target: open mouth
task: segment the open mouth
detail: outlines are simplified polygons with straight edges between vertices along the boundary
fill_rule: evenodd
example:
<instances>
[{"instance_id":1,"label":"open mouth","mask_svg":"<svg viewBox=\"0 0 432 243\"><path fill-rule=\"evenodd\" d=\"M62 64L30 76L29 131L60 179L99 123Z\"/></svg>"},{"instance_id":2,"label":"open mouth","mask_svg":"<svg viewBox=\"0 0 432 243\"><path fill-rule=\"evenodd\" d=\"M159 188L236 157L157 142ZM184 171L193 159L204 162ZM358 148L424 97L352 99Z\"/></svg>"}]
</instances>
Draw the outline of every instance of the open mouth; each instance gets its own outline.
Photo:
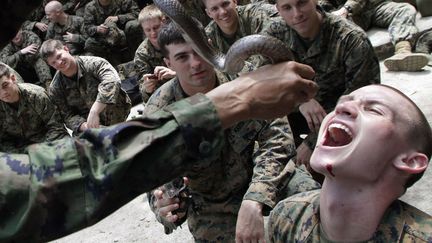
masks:
<instances>
[{"instance_id":1,"label":"open mouth","mask_svg":"<svg viewBox=\"0 0 432 243\"><path fill-rule=\"evenodd\" d=\"M333 123L328 126L328 127L324 142L323 144L324 146L335 147L345 146L351 142L353 138L353 134L350 129L346 126L340 123Z\"/></svg>"}]
</instances>

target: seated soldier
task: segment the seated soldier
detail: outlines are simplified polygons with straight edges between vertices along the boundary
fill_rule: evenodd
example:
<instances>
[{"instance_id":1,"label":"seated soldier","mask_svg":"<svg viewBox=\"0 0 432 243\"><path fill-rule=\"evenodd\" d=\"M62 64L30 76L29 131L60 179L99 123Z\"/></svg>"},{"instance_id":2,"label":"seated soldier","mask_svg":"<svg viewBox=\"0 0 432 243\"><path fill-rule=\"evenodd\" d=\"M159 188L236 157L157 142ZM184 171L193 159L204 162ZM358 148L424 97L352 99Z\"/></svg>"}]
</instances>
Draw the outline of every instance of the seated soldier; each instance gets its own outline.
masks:
<instances>
[{"instance_id":1,"label":"seated soldier","mask_svg":"<svg viewBox=\"0 0 432 243\"><path fill-rule=\"evenodd\" d=\"M163 60L163 56L157 41L159 31L165 21L165 17L163 14L155 5L151 4L143 8L140 13L138 19L141 26L146 37L136 51L134 61L140 84L140 89L144 104L153 92L165 82L172 78L177 74L172 70L166 67L166 65Z\"/></svg>"},{"instance_id":2,"label":"seated soldier","mask_svg":"<svg viewBox=\"0 0 432 243\"><path fill-rule=\"evenodd\" d=\"M30 31L25 31L19 30L14 38L10 42L9 44L0 51L0 61L4 62L21 74L26 82L34 83L42 87L47 88L52 79L52 77L50 69L46 62L37 54L39 48L41 44L40 38L34 33ZM34 80L34 73L36 73L38 79Z\"/></svg>"},{"instance_id":3,"label":"seated soldier","mask_svg":"<svg viewBox=\"0 0 432 243\"><path fill-rule=\"evenodd\" d=\"M27 146L34 143L38 143L60 139L68 135L58 112L55 106L51 101L43 88L36 85L25 83L17 83L15 75L10 70L8 66L0 63L0 152L14 153L23 152Z\"/></svg>"},{"instance_id":4,"label":"seated soldier","mask_svg":"<svg viewBox=\"0 0 432 243\"><path fill-rule=\"evenodd\" d=\"M341 97L334 111L326 117L321 127L318 142L311 158L311 168L326 176L322 189L292 196L280 202L271 213L269 220L269 234L272 242L430 242L432 233L432 217L425 213L399 200L409 186L415 183L424 173L431 157L432 145L432 136L431 129L424 115L412 101L399 91L388 86L370 85L359 89L346 96Z\"/></svg>"},{"instance_id":5,"label":"seated soldier","mask_svg":"<svg viewBox=\"0 0 432 243\"><path fill-rule=\"evenodd\" d=\"M241 6L237 6L237 0L203 0L206 13L213 20L205 28L206 33L212 46L224 53L226 53L233 43L237 40L248 35L260 33L265 23L269 20L271 16L275 16L277 12L276 8L272 5L262 2ZM252 65L242 71L249 71L255 67L262 65L264 60L257 55L247 59Z\"/></svg>"},{"instance_id":6,"label":"seated soldier","mask_svg":"<svg viewBox=\"0 0 432 243\"><path fill-rule=\"evenodd\" d=\"M64 12L68 13L66 14L74 15L82 17L84 17L85 8L86 4L93 0L60 0L61 4L62 2Z\"/></svg>"},{"instance_id":7,"label":"seated soldier","mask_svg":"<svg viewBox=\"0 0 432 243\"><path fill-rule=\"evenodd\" d=\"M130 111L130 101L123 90L120 87L120 79L116 70L104 59L99 57L81 56L72 56L67 47L57 40L47 40L42 44L40 53L50 66L57 70L48 91L51 98L57 106L65 121L66 126L72 130L74 135L78 134L89 128L96 128L102 125L106 126L125 121Z\"/></svg>"},{"instance_id":8,"label":"seated soldier","mask_svg":"<svg viewBox=\"0 0 432 243\"><path fill-rule=\"evenodd\" d=\"M362 86L380 82L380 75L379 64L373 48L364 31L354 24L346 20L325 12L317 6L317 0L277 0L276 6L282 18L273 18L264 29L263 33L278 38L287 44L292 51L296 61L312 66L316 73L315 80L320 87L317 96L309 102L300 105L298 111L290 114L288 118L292 128L297 147L297 155L296 160L298 164L308 164L311 153L315 146L316 138L321 123L327 112L333 110L338 98L342 95L350 92ZM307 134L306 139L301 138L300 134Z\"/></svg>"},{"instance_id":9,"label":"seated soldier","mask_svg":"<svg viewBox=\"0 0 432 243\"><path fill-rule=\"evenodd\" d=\"M305 173L295 173L294 163L289 161L295 154L295 147L289 124L285 117L274 120L250 120L237 124L225 132L225 145L219 157L213 161L211 166L205 170L192 170L186 174L188 178L191 201L189 205L184 205L178 201L183 197L177 196L170 198L162 192L168 188L163 187L149 196L150 205L155 212L159 221L166 227L166 232L170 233L176 225L180 225L187 219L189 228L195 240L199 242L232 242L249 238L256 242L264 240L264 223L263 214L272 208L278 200L282 183L288 180L294 174L298 177L302 177ZM216 71L195 52L190 44L185 41L174 23L170 23L162 28L159 34L158 41L166 63L168 67L176 71L177 77L165 83L151 96L144 109L144 115L148 115L173 103L198 93L206 93L229 80L223 73ZM289 185L297 192L320 187L317 183L312 180L309 184L295 185ZM171 212L179 208L186 210L186 214Z\"/></svg>"},{"instance_id":10,"label":"seated soldier","mask_svg":"<svg viewBox=\"0 0 432 243\"><path fill-rule=\"evenodd\" d=\"M414 7L407 3L396 3L391 0L359 0L355 1L351 0L345 0L337 2L334 6L336 10L331 13L346 18L349 16L354 22L365 30L367 30L374 26L388 28L391 40L395 48L395 55L384 60L384 64L389 71L417 71L422 69L428 62L427 56L422 53L412 53L412 45L414 45L414 37L419 32L415 25L416 15L416 11Z\"/></svg>"},{"instance_id":11,"label":"seated soldier","mask_svg":"<svg viewBox=\"0 0 432 243\"><path fill-rule=\"evenodd\" d=\"M40 3L37 8L33 9L30 14L26 16L26 20L22 25L22 30L29 31L31 31L35 33L42 39L44 39L46 32L48 28L48 22L49 22L45 17L44 7L48 2L50 0L43 0L38 2L40 2Z\"/></svg>"},{"instance_id":12,"label":"seated soldier","mask_svg":"<svg viewBox=\"0 0 432 243\"><path fill-rule=\"evenodd\" d=\"M137 19L139 10L135 0L93 0L85 6L84 27L84 33L90 37L86 40L84 49L87 53L105 58L113 65L117 65L124 62L128 57L123 55L128 55L127 42L126 38L133 22L130 22Z\"/></svg>"},{"instance_id":13,"label":"seated soldier","mask_svg":"<svg viewBox=\"0 0 432 243\"><path fill-rule=\"evenodd\" d=\"M62 41L63 44L67 46L71 53L71 54L76 55L82 52L84 45L86 37L85 35L81 33L82 28L84 19L81 17L65 13L63 9L63 5L57 1L50 1L45 7L45 13L47 18L50 22L48 25L48 29L46 35L46 39L54 39Z\"/></svg>"}]
</instances>

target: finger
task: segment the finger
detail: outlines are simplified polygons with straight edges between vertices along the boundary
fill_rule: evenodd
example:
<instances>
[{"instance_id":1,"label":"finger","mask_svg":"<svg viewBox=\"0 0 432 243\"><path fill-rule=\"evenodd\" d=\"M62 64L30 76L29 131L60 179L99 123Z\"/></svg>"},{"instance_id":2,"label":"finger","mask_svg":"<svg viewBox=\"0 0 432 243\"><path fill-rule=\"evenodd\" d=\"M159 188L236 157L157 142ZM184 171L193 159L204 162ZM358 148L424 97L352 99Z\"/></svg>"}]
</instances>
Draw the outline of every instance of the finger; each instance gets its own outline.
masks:
<instances>
[{"instance_id":1,"label":"finger","mask_svg":"<svg viewBox=\"0 0 432 243\"><path fill-rule=\"evenodd\" d=\"M314 82L310 80L304 79L297 83L299 92L297 94L298 101L299 103L303 103L308 101L314 97L315 97L316 94L318 90L318 85Z\"/></svg>"},{"instance_id":2,"label":"finger","mask_svg":"<svg viewBox=\"0 0 432 243\"><path fill-rule=\"evenodd\" d=\"M161 190L154 190L153 194L157 200L161 200L163 197L163 191Z\"/></svg>"},{"instance_id":3,"label":"finger","mask_svg":"<svg viewBox=\"0 0 432 243\"><path fill-rule=\"evenodd\" d=\"M312 122L313 130L310 131L315 131L316 133L318 128L319 130L320 124L321 123L319 117L316 115L314 114L310 117L312 118Z\"/></svg>"},{"instance_id":4,"label":"finger","mask_svg":"<svg viewBox=\"0 0 432 243\"><path fill-rule=\"evenodd\" d=\"M164 217L167 217L169 213L170 213L175 210L179 208L179 204L175 203L176 204L172 204L162 207L159 208L159 214Z\"/></svg>"},{"instance_id":5,"label":"finger","mask_svg":"<svg viewBox=\"0 0 432 243\"><path fill-rule=\"evenodd\" d=\"M293 63L292 66L293 71L300 75L302 77L306 79L312 80L315 76L315 72L311 66L304 64L295 62L291 62L289 63Z\"/></svg>"},{"instance_id":6,"label":"finger","mask_svg":"<svg viewBox=\"0 0 432 243\"><path fill-rule=\"evenodd\" d=\"M309 130L313 131L314 129L314 127L312 119L310 114L308 113L306 114L305 114L304 118L306 119L308 126Z\"/></svg>"},{"instance_id":7,"label":"finger","mask_svg":"<svg viewBox=\"0 0 432 243\"><path fill-rule=\"evenodd\" d=\"M179 217L177 216L179 215L168 214L170 215L165 216L166 220L173 223L177 221Z\"/></svg>"}]
</instances>

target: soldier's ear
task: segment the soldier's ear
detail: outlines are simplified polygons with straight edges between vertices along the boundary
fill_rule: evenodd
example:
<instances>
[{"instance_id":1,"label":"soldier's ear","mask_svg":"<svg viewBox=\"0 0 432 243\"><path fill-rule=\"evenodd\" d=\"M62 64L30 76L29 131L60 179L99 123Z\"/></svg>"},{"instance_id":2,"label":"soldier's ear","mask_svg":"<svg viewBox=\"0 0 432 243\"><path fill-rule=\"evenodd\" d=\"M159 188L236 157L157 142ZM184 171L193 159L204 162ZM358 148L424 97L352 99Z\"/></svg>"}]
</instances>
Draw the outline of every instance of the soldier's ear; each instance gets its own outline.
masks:
<instances>
[{"instance_id":1,"label":"soldier's ear","mask_svg":"<svg viewBox=\"0 0 432 243\"><path fill-rule=\"evenodd\" d=\"M14 84L15 82L16 84L16 77L13 73L12 75L11 73L10 78Z\"/></svg>"},{"instance_id":2,"label":"soldier's ear","mask_svg":"<svg viewBox=\"0 0 432 243\"><path fill-rule=\"evenodd\" d=\"M170 61L169 59L164 57L163 59L168 68L172 69L171 68Z\"/></svg>"}]
</instances>

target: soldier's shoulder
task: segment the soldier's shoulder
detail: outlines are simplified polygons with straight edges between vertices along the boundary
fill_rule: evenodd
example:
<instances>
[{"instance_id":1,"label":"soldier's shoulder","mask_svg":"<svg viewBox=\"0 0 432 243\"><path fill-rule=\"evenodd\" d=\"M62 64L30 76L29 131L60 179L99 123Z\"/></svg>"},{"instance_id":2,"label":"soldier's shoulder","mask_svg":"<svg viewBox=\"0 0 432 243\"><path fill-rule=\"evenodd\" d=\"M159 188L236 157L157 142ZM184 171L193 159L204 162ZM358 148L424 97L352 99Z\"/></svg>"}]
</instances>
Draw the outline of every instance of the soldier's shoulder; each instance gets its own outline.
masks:
<instances>
[{"instance_id":1,"label":"soldier's shoulder","mask_svg":"<svg viewBox=\"0 0 432 243\"><path fill-rule=\"evenodd\" d=\"M424 240L426 242L432 242L432 216L422 211L415 207L404 202L400 201L405 215L405 227L407 228L407 232L416 238Z\"/></svg>"},{"instance_id":2,"label":"soldier's shoulder","mask_svg":"<svg viewBox=\"0 0 432 243\"><path fill-rule=\"evenodd\" d=\"M343 36L347 36L365 39L367 39L367 35L363 29L351 21L336 15L328 13L325 13L325 16L329 24L327 25L329 26L336 29L339 34Z\"/></svg>"},{"instance_id":3,"label":"soldier's shoulder","mask_svg":"<svg viewBox=\"0 0 432 243\"><path fill-rule=\"evenodd\" d=\"M19 83L18 86L20 90L23 97L25 97L25 99L30 101L32 103L36 102L36 100L43 100L48 98L46 97L48 97L45 89L44 88L34 84L28 83Z\"/></svg>"},{"instance_id":4,"label":"soldier's shoulder","mask_svg":"<svg viewBox=\"0 0 432 243\"><path fill-rule=\"evenodd\" d=\"M150 49L152 48L151 44L148 38L145 38L138 47L136 51L136 53L140 54L141 55L146 55L150 53Z\"/></svg>"}]
</instances>

